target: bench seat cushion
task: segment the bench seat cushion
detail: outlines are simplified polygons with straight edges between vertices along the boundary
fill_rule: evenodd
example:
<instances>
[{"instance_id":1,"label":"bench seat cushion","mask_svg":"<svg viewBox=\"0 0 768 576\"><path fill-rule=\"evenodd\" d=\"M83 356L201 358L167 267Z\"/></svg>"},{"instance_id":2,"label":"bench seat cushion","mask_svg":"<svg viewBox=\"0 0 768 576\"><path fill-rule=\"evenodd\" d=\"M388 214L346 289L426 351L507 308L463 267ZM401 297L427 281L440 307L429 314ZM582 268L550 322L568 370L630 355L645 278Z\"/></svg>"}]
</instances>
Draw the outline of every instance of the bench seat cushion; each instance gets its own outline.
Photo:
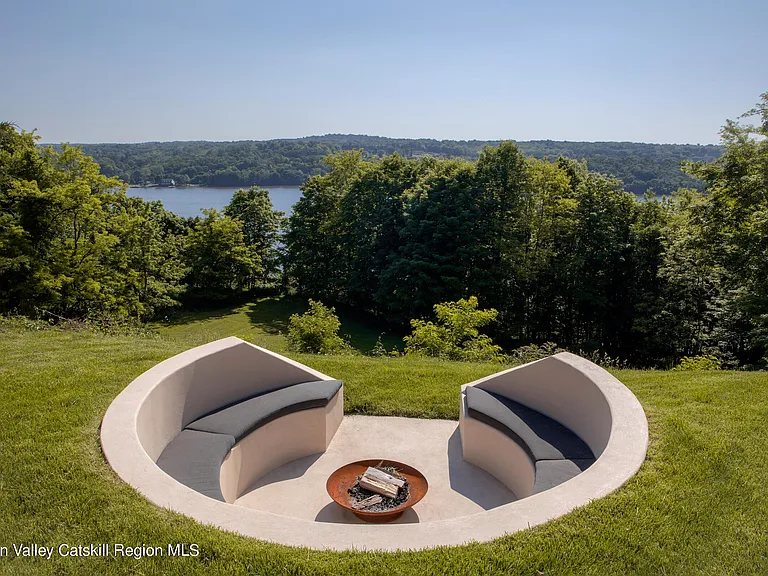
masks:
<instances>
[{"instance_id":1,"label":"bench seat cushion","mask_svg":"<svg viewBox=\"0 0 768 576\"><path fill-rule=\"evenodd\" d=\"M158 459L157 464L162 470L181 483L194 490L217 500L224 501L220 486L220 469L224 459L236 442L232 435L216 434L184 429L165 448Z\"/></svg>"},{"instance_id":2,"label":"bench seat cushion","mask_svg":"<svg viewBox=\"0 0 768 576\"><path fill-rule=\"evenodd\" d=\"M469 416L497 429L517 442L529 455L533 462L544 460L585 459L594 459L592 452L583 440L566 427L541 413L505 397L470 385L466 390L467 411Z\"/></svg>"},{"instance_id":3,"label":"bench seat cushion","mask_svg":"<svg viewBox=\"0 0 768 576\"><path fill-rule=\"evenodd\" d=\"M588 459L541 460L535 463L535 481L532 494L536 494L552 488L569 480L588 468L595 460L592 458Z\"/></svg>"},{"instance_id":4,"label":"bench seat cushion","mask_svg":"<svg viewBox=\"0 0 768 576\"><path fill-rule=\"evenodd\" d=\"M291 413L314 408L325 407L340 390L342 382L338 380L328 380L296 384L257 396L211 413L189 424L185 429L232 436L237 442L256 429L278 418Z\"/></svg>"}]
</instances>

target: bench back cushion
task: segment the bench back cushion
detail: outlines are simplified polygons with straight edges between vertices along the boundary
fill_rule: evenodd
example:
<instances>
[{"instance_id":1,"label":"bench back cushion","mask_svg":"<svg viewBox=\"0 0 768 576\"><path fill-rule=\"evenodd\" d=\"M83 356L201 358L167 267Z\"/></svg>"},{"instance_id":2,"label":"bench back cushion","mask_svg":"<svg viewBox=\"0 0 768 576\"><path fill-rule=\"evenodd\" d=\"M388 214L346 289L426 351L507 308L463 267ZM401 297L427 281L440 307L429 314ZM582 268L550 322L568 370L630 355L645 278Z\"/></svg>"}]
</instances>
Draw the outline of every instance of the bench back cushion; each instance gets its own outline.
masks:
<instances>
[{"instance_id":1,"label":"bench back cushion","mask_svg":"<svg viewBox=\"0 0 768 576\"><path fill-rule=\"evenodd\" d=\"M340 389L343 383L339 380L326 380L298 384L263 394L213 412L189 424L186 429L229 435L238 441L257 428L280 417L291 413L314 408L325 407Z\"/></svg>"},{"instance_id":2,"label":"bench back cushion","mask_svg":"<svg viewBox=\"0 0 768 576\"><path fill-rule=\"evenodd\" d=\"M534 462L541 460L576 459L594 459L591 449L578 436L558 422L534 410L503 396L470 386L466 390L467 411L470 416L497 429L517 442L529 455Z\"/></svg>"}]
</instances>

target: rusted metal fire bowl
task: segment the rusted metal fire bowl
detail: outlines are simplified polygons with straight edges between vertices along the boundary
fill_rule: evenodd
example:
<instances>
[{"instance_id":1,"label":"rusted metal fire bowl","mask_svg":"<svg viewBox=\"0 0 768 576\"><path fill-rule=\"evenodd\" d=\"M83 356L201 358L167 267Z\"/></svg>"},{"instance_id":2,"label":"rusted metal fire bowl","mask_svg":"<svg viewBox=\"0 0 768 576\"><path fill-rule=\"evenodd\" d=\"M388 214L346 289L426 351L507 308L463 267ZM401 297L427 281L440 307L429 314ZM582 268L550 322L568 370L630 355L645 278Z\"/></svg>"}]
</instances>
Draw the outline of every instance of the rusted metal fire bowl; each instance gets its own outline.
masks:
<instances>
[{"instance_id":1,"label":"rusted metal fire bowl","mask_svg":"<svg viewBox=\"0 0 768 576\"><path fill-rule=\"evenodd\" d=\"M428 489L428 483L423 474L411 466L395 461L383 459L368 459L354 462L341 467L331 474L326 483L327 491L334 501L360 518L368 522L381 523L395 520L424 497ZM368 467L377 467L375 466L393 467L409 482L409 495L405 502L394 508L381 512L377 512L352 509L351 500L348 490L354 486L358 477L364 473Z\"/></svg>"}]
</instances>

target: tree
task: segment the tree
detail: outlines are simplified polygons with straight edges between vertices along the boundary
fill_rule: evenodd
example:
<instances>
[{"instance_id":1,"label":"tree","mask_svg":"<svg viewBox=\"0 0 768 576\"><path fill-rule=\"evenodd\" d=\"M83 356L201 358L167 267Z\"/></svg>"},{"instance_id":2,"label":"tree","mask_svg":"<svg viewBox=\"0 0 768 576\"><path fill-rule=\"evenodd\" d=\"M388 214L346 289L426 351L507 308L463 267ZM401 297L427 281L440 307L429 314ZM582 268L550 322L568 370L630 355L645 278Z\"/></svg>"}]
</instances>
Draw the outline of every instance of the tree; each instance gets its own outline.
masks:
<instances>
[{"instance_id":1,"label":"tree","mask_svg":"<svg viewBox=\"0 0 768 576\"><path fill-rule=\"evenodd\" d=\"M102 316L129 316L146 319L159 310L176 305L183 290L183 264L179 256L186 230L182 220L164 210L159 202L151 203L126 196L123 182L99 174L100 167L79 149L63 145L58 149L36 147L34 133L18 132L14 125L0 123L0 309L35 314L39 308L68 317Z\"/></svg>"},{"instance_id":2,"label":"tree","mask_svg":"<svg viewBox=\"0 0 768 576\"><path fill-rule=\"evenodd\" d=\"M186 236L186 223L182 218L165 210L159 201L147 202L135 197L124 197L125 217L119 235L123 251L113 252L108 265L121 271L125 278L121 288L126 292L134 292L138 300L137 316L147 320L160 311L181 305L179 301L187 286L182 282L187 271L180 255L184 253Z\"/></svg>"},{"instance_id":3,"label":"tree","mask_svg":"<svg viewBox=\"0 0 768 576\"><path fill-rule=\"evenodd\" d=\"M203 210L203 217L194 229L190 231L185 252L185 256L189 270L189 284L197 293L210 298L222 298L233 292L249 289L263 274L262 263L246 244L241 222L220 214L214 209Z\"/></svg>"},{"instance_id":4,"label":"tree","mask_svg":"<svg viewBox=\"0 0 768 576\"><path fill-rule=\"evenodd\" d=\"M404 223L404 192L412 187L419 178L420 164L393 154L367 166L351 184L339 202L338 228L340 232L340 252L345 255L346 263L341 293L338 299L356 307L375 312L381 312L387 309L392 295L375 288L389 264L390 256L398 251L402 243L399 233Z\"/></svg>"},{"instance_id":5,"label":"tree","mask_svg":"<svg viewBox=\"0 0 768 576\"><path fill-rule=\"evenodd\" d=\"M519 309L521 289L517 272L517 266L523 253L526 233L520 215L528 189L528 165L524 155L514 142L503 142L496 148L485 147L477 162L477 186L481 196L481 209L483 218L476 230L477 242L486 248L477 267L477 277L474 283L478 293L498 308L501 327L508 339L515 336L510 329L514 324L515 309Z\"/></svg>"},{"instance_id":6,"label":"tree","mask_svg":"<svg viewBox=\"0 0 768 576\"><path fill-rule=\"evenodd\" d=\"M717 278L710 297L712 322L709 344L750 364L756 364L764 358L768 348L768 218L768 92L761 95L758 104L739 118L757 117L757 125L728 120L720 133L725 152L721 158L711 163L686 163L686 172L706 182L706 197L687 211L688 219L695 224L695 241Z\"/></svg>"},{"instance_id":7,"label":"tree","mask_svg":"<svg viewBox=\"0 0 768 576\"><path fill-rule=\"evenodd\" d=\"M312 177L302 188L303 196L295 206L292 214L288 221L285 241L287 253L286 270L290 283L301 293L339 301L343 293L349 264L348 259L342 252L342 235L347 224L340 217L340 202L354 182L368 169L369 165L363 161L361 151L343 153L326 158L326 162L331 168L329 175Z\"/></svg>"},{"instance_id":8,"label":"tree","mask_svg":"<svg viewBox=\"0 0 768 576\"><path fill-rule=\"evenodd\" d=\"M404 194L398 246L388 253L386 266L380 275L379 286L375 296L378 306L390 319L403 321L429 313L436 303L468 296L477 263L481 258L475 232L482 217L478 194L474 180L474 165L464 161L424 161L423 177Z\"/></svg>"},{"instance_id":9,"label":"tree","mask_svg":"<svg viewBox=\"0 0 768 576\"><path fill-rule=\"evenodd\" d=\"M118 235L124 216L119 207L125 197L124 186L120 181L101 175L97 164L78 149L64 145L58 152L50 148L37 150L35 133L18 132L15 126L4 122L0 127L0 295L2 308L32 313L37 306L52 309L62 314L82 316L104 313L124 315L137 313L138 303L135 294L121 294L119 288L125 277L107 263L121 248Z\"/></svg>"},{"instance_id":10,"label":"tree","mask_svg":"<svg viewBox=\"0 0 768 576\"><path fill-rule=\"evenodd\" d=\"M250 249L255 259L262 263L263 275L257 279L258 283L266 285L278 282L280 259L279 234L284 218L284 213L274 209L268 191L257 187L252 187L247 190L238 190L233 196L230 202L224 209L224 214L229 217L238 220L242 223L243 236L246 244Z\"/></svg>"}]
</instances>

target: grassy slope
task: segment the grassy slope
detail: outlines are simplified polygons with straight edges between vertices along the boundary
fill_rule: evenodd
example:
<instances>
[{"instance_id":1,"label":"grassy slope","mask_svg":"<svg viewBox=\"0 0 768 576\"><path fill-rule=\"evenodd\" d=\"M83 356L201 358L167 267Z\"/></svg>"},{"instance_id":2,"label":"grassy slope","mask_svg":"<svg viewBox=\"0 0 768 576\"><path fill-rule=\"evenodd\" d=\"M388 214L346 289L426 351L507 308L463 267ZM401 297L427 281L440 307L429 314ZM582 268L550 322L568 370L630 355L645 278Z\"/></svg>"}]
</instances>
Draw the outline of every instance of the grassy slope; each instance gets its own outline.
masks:
<instances>
[{"instance_id":1,"label":"grassy slope","mask_svg":"<svg viewBox=\"0 0 768 576\"><path fill-rule=\"evenodd\" d=\"M169 543L199 543L202 553L199 558L91 559L35 560L0 558L1 574L166 574L533 574L768 574L768 499L764 485L768 474L768 373L676 373L623 371L616 374L642 401L652 427L649 457L636 477L615 493L548 524L486 544L411 553L339 553L307 551L263 543L199 525L189 519L155 507L116 478L100 453L97 428L110 401L131 379L159 361L201 341L222 336L221 317L190 327L178 325L164 329L159 340L69 333L12 331L0 334L0 547L20 542L45 544L105 542L164 546ZM302 356L293 357L345 381L345 405L349 412L457 418L459 384L495 371L496 366L419 360ZM252 340L273 337L256 328Z\"/></svg>"},{"instance_id":2,"label":"grassy slope","mask_svg":"<svg viewBox=\"0 0 768 576\"><path fill-rule=\"evenodd\" d=\"M291 314L305 312L308 308L306 299L295 297L269 297L259 299L251 303L218 310L199 312L189 312L176 315L169 321L158 325L158 331L165 336L184 340L191 343L200 344L225 336L237 336L278 352L287 351L287 343L284 336L288 329L288 320ZM341 322L340 333L349 340L354 348L368 353L375 345L380 334L385 348L403 347L402 335L394 334L384 328L377 328L372 318L340 307L337 312Z\"/></svg>"}]
</instances>

